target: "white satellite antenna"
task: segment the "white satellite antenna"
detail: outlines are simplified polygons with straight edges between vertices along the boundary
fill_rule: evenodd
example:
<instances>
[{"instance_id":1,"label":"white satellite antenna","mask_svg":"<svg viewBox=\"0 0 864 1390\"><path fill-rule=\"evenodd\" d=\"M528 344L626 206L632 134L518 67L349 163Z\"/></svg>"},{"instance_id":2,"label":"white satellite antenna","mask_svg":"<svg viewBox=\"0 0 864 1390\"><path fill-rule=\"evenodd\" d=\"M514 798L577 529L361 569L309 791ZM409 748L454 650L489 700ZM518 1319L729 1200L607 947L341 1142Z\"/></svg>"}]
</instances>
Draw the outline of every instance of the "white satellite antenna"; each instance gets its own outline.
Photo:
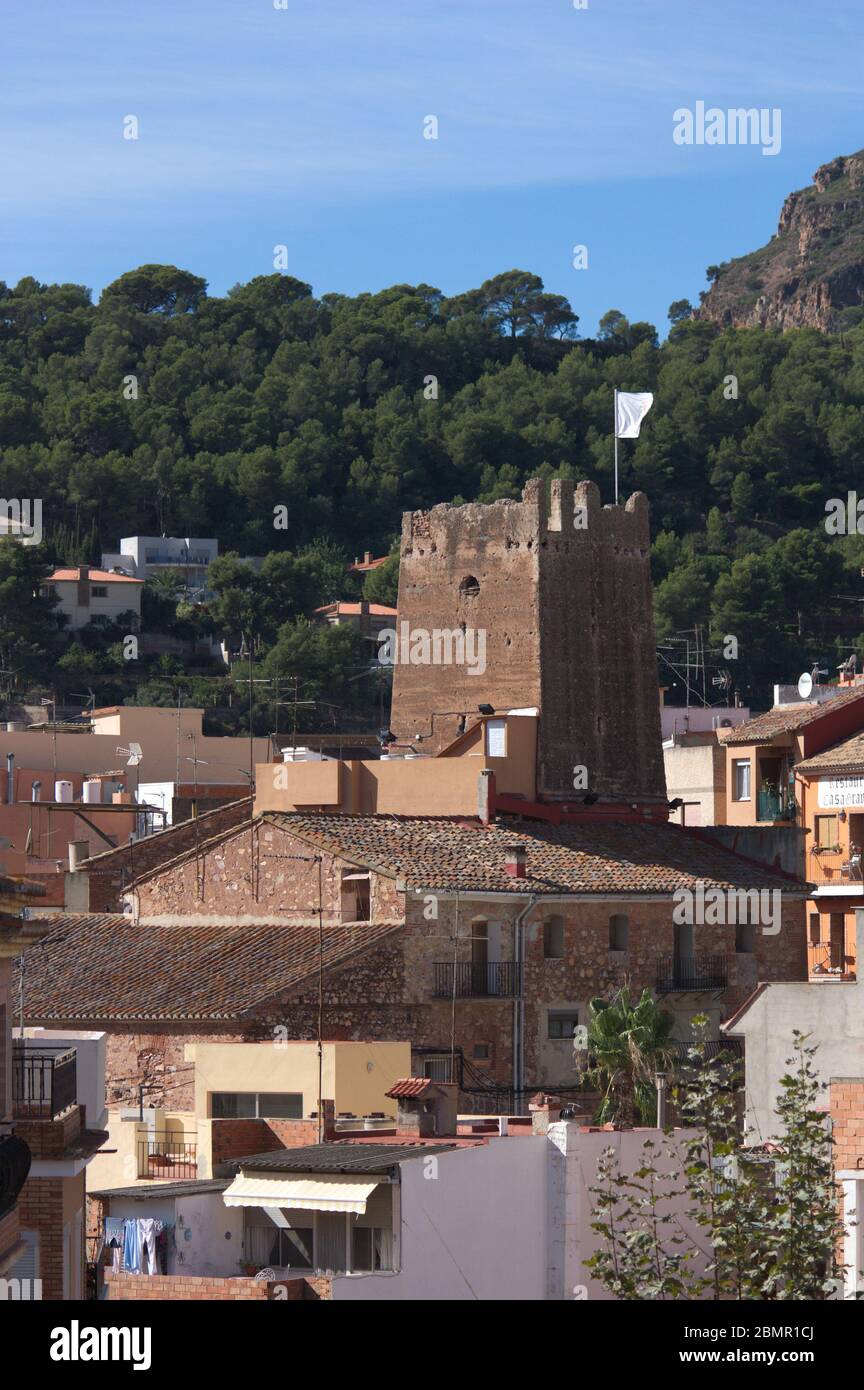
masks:
<instances>
[{"instance_id":1,"label":"white satellite antenna","mask_svg":"<svg viewBox=\"0 0 864 1390\"><path fill-rule=\"evenodd\" d=\"M138 766L142 760L143 754L142 748L140 744L136 742L130 742L128 748L124 746L120 746L115 749L116 753L122 755L128 755L127 766Z\"/></svg>"},{"instance_id":2,"label":"white satellite antenna","mask_svg":"<svg viewBox=\"0 0 864 1390\"><path fill-rule=\"evenodd\" d=\"M812 676L809 672L805 672L800 675L797 687L799 696L804 700L809 698L813 689L813 680Z\"/></svg>"}]
</instances>

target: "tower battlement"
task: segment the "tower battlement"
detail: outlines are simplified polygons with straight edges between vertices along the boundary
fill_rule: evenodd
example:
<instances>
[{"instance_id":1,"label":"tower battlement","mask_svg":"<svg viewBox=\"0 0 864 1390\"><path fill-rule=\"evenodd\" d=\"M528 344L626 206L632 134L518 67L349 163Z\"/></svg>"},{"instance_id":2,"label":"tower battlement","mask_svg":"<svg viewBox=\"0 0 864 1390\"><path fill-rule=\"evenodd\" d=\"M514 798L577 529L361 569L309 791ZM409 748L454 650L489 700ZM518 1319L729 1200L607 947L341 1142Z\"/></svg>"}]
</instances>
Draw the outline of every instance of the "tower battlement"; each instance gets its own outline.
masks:
<instances>
[{"instance_id":1,"label":"tower battlement","mask_svg":"<svg viewBox=\"0 0 864 1390\"><path fill-rule=\"evenodd\" d=\"M609 800L665 800L649 562L650 534L648 501L641 492L630 497L624 506L603 506L596 483L531 480L519 501L502 500L489 504L442 505L403 516L398 608L400 621L415 629L483 632L485 666L396 665L391 726L401 740L423 735L424 751L438 751L457 734L460 711L471 714L484 702L498 709L539 707L538 791L546 796L574 799L574 767L586 767L589 790Z\"/></svg>"}]
</instances>

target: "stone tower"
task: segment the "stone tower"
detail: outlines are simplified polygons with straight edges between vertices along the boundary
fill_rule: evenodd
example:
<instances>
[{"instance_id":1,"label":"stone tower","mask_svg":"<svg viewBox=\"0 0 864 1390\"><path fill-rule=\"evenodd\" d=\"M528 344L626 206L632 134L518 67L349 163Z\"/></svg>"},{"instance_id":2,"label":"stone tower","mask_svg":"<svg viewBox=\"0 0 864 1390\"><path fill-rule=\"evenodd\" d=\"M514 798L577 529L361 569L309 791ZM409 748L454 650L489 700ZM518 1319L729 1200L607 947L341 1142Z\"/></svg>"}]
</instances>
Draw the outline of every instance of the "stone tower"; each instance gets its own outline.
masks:
<instances>
[{"instance_id":1,"label":"stone tower","mask_svg":"<svg viewBox=\"0 0 864 1390\"><path fill-rule=\"evenodd\" d=\"M458 736L461 714L476 715L480 703L502 710L531 707L539 708L538 793L545 798L580 799L574 788L574 766L587 767L587 788L603 801L654 802L666 800L649 564L648 503L642 493L633 494L624 506L602 506L596 484L553 481L549 506L543 482L528 482L521 501L434 507L431 511L403 514L398 607L402 655L395 665L391 727L401 743L421 735L423 752L437 752ZM418 630L437 631L476 633L473 664L441 661L444 645L427 660L404 661L409 641ZM480 635L485 633L485 670L480 670Z\"/></svg>"}]
</instances>

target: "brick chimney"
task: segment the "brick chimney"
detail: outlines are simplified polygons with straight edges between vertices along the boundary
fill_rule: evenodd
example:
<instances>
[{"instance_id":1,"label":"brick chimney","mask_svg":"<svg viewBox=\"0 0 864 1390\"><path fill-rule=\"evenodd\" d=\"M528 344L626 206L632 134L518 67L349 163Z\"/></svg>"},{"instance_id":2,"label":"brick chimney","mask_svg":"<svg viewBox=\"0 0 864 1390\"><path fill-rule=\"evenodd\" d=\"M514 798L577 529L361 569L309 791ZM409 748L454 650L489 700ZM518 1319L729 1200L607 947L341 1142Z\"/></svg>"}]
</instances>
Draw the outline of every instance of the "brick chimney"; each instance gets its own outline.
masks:
<instances>
[{"instance_id":1,"label":"brick chimney","mask_svg":"<svg viewBox=\"0 0 864 1390\"><path fill-rule=\"evenodd\" d=\"M556 1123L560 1118L563 1102L559 1097L543 1092L537 1092L531 1099L529 1103L529 1111L531 1115L533 1134L545 1135L548 1131L550 1125Z\"/></svg>"},{"instance_id":2,"label":"brick chimney","mask_svg":"<svg viewBox=\"0 0 864 1390\"><path fill-rule=\"evenodd\" d=\"M364 551L364 559L363 563L367 565L371 563L372 559L372 553L369 551Z\"/></svg>"},{"instance_id":3,"label":"brick chimney","mask_svg":"<svg viewBox=\"0 0 864 1390\"><path fill-rule=\"evenodd\" d=\"M524 879L526 875L526 849L524 845L510 845L505 852L505 872L510 876Z\"/></svg>"}]
</instances>

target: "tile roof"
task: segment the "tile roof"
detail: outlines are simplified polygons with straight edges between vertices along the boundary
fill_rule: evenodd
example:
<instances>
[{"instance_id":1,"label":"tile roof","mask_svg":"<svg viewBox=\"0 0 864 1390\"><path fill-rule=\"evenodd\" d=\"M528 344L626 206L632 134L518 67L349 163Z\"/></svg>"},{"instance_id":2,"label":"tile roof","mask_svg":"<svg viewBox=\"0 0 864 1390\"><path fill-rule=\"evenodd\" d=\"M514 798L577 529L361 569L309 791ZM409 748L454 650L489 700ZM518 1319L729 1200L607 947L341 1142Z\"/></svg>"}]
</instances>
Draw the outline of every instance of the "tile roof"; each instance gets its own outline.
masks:
<instances>
[{"instance_id":1,"label":"tile roof","mask_svg":"<svg viewBox=\"0 0 864 1390\"><path fill-rule=\"evenodd\" d=\"M241 1169L250 1171L352 1173L385 1173L393 1166L406 1160L465 1146L444 1140L440 1143L424 1141L409 1143L354 1145L349 1141L337 1141L297 1148L292 1148L230 1160L225 1165L235 1172Z\"/></svg>"},{"instance_id":2,"label":"tile roof","mask_svg":"<svg viewBox=\"0 0 864 1390\"><path fill-rule=\"evenodd\" d=\"M360 602L340 601L331 603L315 608L315 613L334 614L340 616L361 615L362 611ZM369 616L397 616L398 610L392 607L375 603L368 603L366 611Z\"/></svg>"},{"instance_id":3,"label":"tile roof","mask_svg":"<svg viewBox=\"0 0 864 1390\"><path fill-rule=\"evenodd\" d=\"M718 844L706 843L679 826L617 823L588 823L554 826L540 822L482 825L477 819L412 816L355 816L320 813L266 812L263 818L335 855L406 882L410 889L548 895L613 895L670 893L703 882L706 886L726 888L778 887L792 892L795 881L783 874L750 862ZM526 848L526 877L518 878L505 872L506 852L516 845Z\"/></svg>"},{"instance_id":4,"label":"tile roof","mask_svg":"<svg viewBox=\"0 0 864 1390\"><path fill-rule=\"evenodd\" d=\"M137 585L143 585L144 581L133 577L91 567L88 574L89 581L102 584L109 583L121 583ZM80 567L72 568L57 568L42 582L80 582Z\"/></svg>"},{"instance_id":5,"label":"tile roof","mask_svg":"<svg viewBox=\"0 0 864 1390\"><path fill-rule=\"evenodd\" d=\"M828 773L832 771L845 772L856 770L864 770L864 730L796 765L795 771L806 776Z\"/></svg>"},{"instance_id":6,"label":"tile roof","mask_svg":"<svg viewBox=\"0 0 864 1390\"><path fill-rule=\"evenodd\" d=\"M721 732L720 741L725 745L739 745L768 742L780 734L794 732L810 724L841 707L864 698L864 686L842 691L821 703L806 703L778 706L728 731Z\"/></svg>"},{"instance_id":7,"label":"tile roof","mask_svg":"<svg viewBox=\"0 0 864 1390\"><path fill-rule=\"evenodd\" d=\"M131 851L128 842L89 856L83 863L89 869L100 870L110 868L112 859L129 865L134 868L136 854L140 862L145 852L149 856L154 847L165 852L159 863L160 867L172 859L182 854L188 847L185 842L190 835L195 839L194 847L200 850L212 837L208 834L214 821L220 827L234 809L237 823L248 820L252 801L248 795L241 795L234 801L225 803L201 812L198 816L175 822L171 825L153 832L134 844ZM237 792L242 790L238 785Z\"/></svg>"},{"instance_id":8,"label":"tile roof","mask_svg":"<svg viewBox=\"0 0 864 1390\"><path fill-rule=\"evenodd\" d=\"M312 922L237 926L202 922L174 927L135 924L123 915L69 914L59 918L42 942L25 953L27 1017L31 1019L229 1019L241 1017L256 1005L313 975L318 970L318 925ZM336 967L400 929L401 921L335 925L324 929L324 968Z\"/></svg>"},{"instance_id":9,"label":"tile roof","mask_svg":"<svg viewBox=\"0 0 864 1390\"><path fill-rule=\"evenodd\" d=\"M436 1084L429 1078L410 1077L398 1080L393 1085L385 1094L389 1098L420 1098L429 1091L436 1089Z\"/></svg>"}]
</instances>

